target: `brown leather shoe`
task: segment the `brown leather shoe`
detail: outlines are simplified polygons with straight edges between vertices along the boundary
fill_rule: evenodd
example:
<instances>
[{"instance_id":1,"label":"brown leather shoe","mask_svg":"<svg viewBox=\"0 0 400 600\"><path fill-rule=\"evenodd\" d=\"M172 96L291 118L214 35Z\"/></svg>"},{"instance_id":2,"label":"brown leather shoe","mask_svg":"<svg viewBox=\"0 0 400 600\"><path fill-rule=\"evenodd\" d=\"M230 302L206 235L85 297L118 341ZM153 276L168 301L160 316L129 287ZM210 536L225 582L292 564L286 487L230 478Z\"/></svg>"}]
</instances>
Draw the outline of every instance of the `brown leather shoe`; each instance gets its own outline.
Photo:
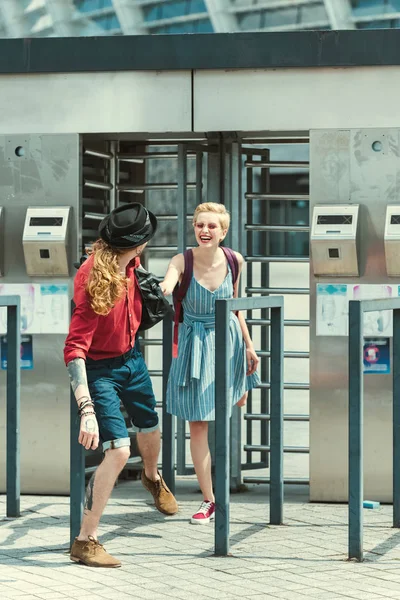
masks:
<instances>
[{"instance_id":1,"label":"brown leather shoe","mask_svg":"<svg viewBox=\"0 0 400 600\"><path fill-rule=\"evenodd\" d=\"M81 541L76 538L71 548L70 559L75 562L84 564L91 567L116 568L121 566L121 562L106 552L103 546L90 535L88 540Z\"/></svg>"},{"instance_id":2,"label":"brown leather shoe","mask_svg":"<svg viewBox=\"0 0 400 600\"><path fill-rule=\"evenodd\" d=\"M141 480L143 485L153 496L156 508L162 513L170 516L176 514L178 511L178 505L174 496L171 492L160 474L160 479L156 481L150 480L146 475L143 468L141 476Z\"/></svg>"}]
</instances>

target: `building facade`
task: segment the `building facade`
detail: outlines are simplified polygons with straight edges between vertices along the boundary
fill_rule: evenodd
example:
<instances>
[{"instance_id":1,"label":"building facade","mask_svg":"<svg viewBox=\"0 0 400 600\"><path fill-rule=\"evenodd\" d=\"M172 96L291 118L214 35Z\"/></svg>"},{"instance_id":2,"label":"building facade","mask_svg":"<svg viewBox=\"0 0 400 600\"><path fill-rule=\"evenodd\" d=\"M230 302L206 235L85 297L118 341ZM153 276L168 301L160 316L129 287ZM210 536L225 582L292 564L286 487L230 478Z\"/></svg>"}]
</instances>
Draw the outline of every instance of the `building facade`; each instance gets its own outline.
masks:
<instances>
[{"instance_id":1,"label":"building facade","mask_svg":"<svg viewBox=\"0 0 400 600\"><path fill-rule=\"evenodd\" d=\"M0 4L0 37L96 36L101 35L236 32L326 29L396 28L400 26L400 0L2 0Z\"/></svg>"}]
</instances>

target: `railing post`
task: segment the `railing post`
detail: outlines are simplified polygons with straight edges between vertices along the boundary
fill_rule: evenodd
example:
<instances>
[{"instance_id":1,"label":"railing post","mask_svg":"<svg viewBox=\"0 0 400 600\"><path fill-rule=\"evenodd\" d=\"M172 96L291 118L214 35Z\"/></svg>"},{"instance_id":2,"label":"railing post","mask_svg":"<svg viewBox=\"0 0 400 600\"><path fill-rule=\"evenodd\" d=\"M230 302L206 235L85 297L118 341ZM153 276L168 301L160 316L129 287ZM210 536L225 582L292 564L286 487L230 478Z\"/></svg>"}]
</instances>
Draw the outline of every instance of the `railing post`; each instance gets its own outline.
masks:
<instances>
[{"instance_id":1,"label":"railing post","mask_svg":"<svg viewBox=\"0 0 400 600\"><path fill-rule=\"evenodd\" d=\"M20 296L10 297L7 298L9 302L7 306L7 401L7 422L6 426L7 434L7 451L6 486L7 494L6 509L7 517L20 517L20 347L21 343L20 338Z\"/></svg>"},{"instance_id":2,"label":"railing post","mask_svg":"<svg viewBox=\"0 0 400 600\"><path fill-rule=\"evenodd\" d=\"M74 393L71 388L70 395L70 489L70 544L72 545L75 538L79 533L83 513L85 492L85 454L83 446L78 441L80 429L80 420L77 414L77 405Z\"/></svg>"},{"instance_id":3,"label":"railing post","mask_svg":"<svg viewBox=\"0 0 400 600\"><path fill-rule=\"evenodd\" d=\"M177 218L177 249L179 253L183 253L186 249L187 245L187 205L188 201L187 186L187 144L180 143L178 146L177 169L177 207L178 211ZM178 475L186 475L186 421L177 417L176 423L177 435L177 449L176 466Z\"/></svg>"},{"instance_id":4,"label":"railing post","mask_svg":"<svg viewBox=\"0 0 400 600\"><path fill-rule=\"evenodd\" d=\"M166 409L166 404L168 377L172 360L172 321L170 315L167 315L163 321L163 394L162 423L162 470L163 478L173 494L175 493L175 434L174 419L173 415L169 414Z\"/></svg>"},{"instance_id":5,"label":"railing post","mask_svg":"<svg viewBox=\"0 0 400 600\"><path fill-rule=\"evenodd\" d=\"M215 529L215 555L220 556L227 556L229 552L229 489L230 467L229 453L230 445L230 413L229 408L230 396L229 392L231 343L230 338L230 300L216 300L215 337L215 430L216 435L215 448L216 462L215 466L216 480L215 488L216 506Z\"/></svg>"},{"instance_id":6,"label":"railing post","mask_svg":"<svg viewBox=\"0 0 400 600\"><path fill-rule=\"evenodd\" d=\"M393 312L393 527L400 528L400 471L399 467L400 463L400 309L394 309Z\"/></svg>"},{"instance_id":7,"label":"railing post","mask_svg":"<svg viewBox=\"0 0 400 600\"><path fill-rule=\"evenodd\" d=\"M270 412L271 416L270 427L270 523L276 525L282 524L283 518L283 495L284 491L283 480L283 352L284 346L283 342L284 328L282 307L271 308L271 363L270 368L271 378L270 401Z\"/></svg>"},{"instance_id":8,"label":"railing post","mask_svg":"<svg viewBox=\"0 0 400 600\"><path fill-rule=\"evenodd\" d=\"M242 410L237 406L232 407L232 416L230 422L230 481L229 486L231 491L239 491L242 482L241 467L241 454L242 444L241 440L242 424Z\"/></svg>"},{"instance_id":9,"label":"railing post","mask_svg":"<svg viewBox=\"0 0 400 600\"><path fill-rule=\"evenodd\" d=\"M70 387L70 545L72 546L75 538L79 533L83 513L85 493L85 452L83 447L78 441L80 430L80 420L77 414L77 403L72 389ZM74 302L71 300L71 316L75 307Z\"/></svg>"},{"instance_id":10,"label":"railing post","mask_svg":"<svg viewBox=\"0 0 400 600\"><path fill-rule=\"evenodd\" d=\"M348 475L349 497L349 559L354 558L363 561L363 313L361 301L349 301L349 369L348 373L349 381L349 429L348 433L349 447L349 471Z\"/></svg>"},{"instance_id":11,"label":"railing post","mask_svg":"<svg viewBox=\"0 0 400 600\"><path fill-rule=\"evenodd\" d=\"M283 323L283 297L264 298L220 299L215 302L215 427L216 449L216 494L215 555L226 557L229 553L229 520L230 426L231 347L230 324L231 310L241 310L271 308L272 343L271 350L271 392L272 396L271 413L271 454L271 523L281 524L283 516Z\"/></svg>"}]
</instances>

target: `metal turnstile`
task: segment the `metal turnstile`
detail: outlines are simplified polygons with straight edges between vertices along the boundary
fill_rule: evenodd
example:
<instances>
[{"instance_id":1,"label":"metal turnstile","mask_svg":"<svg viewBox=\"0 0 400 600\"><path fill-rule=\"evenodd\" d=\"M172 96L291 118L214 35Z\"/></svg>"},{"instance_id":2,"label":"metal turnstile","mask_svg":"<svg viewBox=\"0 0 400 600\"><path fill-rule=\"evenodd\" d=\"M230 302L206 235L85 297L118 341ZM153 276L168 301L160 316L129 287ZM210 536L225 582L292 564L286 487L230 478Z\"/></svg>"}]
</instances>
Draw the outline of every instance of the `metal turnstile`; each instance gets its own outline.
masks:
<instances>
[{"instance_id":1,"label":"metal turnstile","mask_svg":"<svg viewBox=\"0 0 400 600\"><path fill-rule=\"evenodd\" d=\"M308 315L308 222L308 137L272 137L258 140L243 141L242 149L246 171L245 214L247 281L245 291L248 295L265 294L283 294L285 298L285 415L285 432L284 443L286 483L308 484L308 464L300 457L309 454L308 431L308 364L309 360L308 341L309 320ZM248 324L254 340L258 342L258 353L261 358L260 374L262 381L260 393L257 398L257 390L250 395L244 418L246 423L245 458L242 468L246 471L265 469L269 463L269 399L270 377L269 367L270 349L270 319L266 310L257 315L248 315ZM270 478L253 473L244 477L244 483L268 483Z\"/></svg>"},{"instance_id":2,"label":"metal turnstile","mask_svg":"<svg viewBox=\"0 0 400 600\"><path fill-rule=\"evenodd\" d=\"M158 234L146 251L147 267L162 276L172 255L194 244L191 222L194 206L209 199L225 202L233 217L227 244L241 251L247 261L242 281L242 294L285 294L294 305L300 295L304 300L304 313L308 312L308 287L293 287L293 276L301 262L304 272L308 264L308 160L293 160L294 147L302 147L302 156L307 155L308 138L285 140L281 138L263 140L260 144L237 141L221 136L213 140L172 144L172 140L165 143L138 145L129 153L120 150L119 161L132 161L136 166L135 183L117 184L119 202L140 198L156 213L160 224ZM243 428L243 410L235 410L232 418L231 487L240 489L243 469L249 471L267 468L269 463L269 317L264 310L260 315L248 315L257 351L261 357L260 373L262 381L261 388L251 393L244 416L247 425ZM303 427L302 442L287 442L285 452L291 455L308 454L308 319L288 318L285 323L289 343L293 346L285 354L288 380L285 386L286 394L292 394L289 405L296 406L296 396L301 395L301 409L288 412L285 416L286 424ZM161 330L156 327L149 332L143 342L157 397L161 399ZM176 456L176 471L179 476L194 473L189 456L189 435L185 423L178 420L176 428L177 449ZM302 465L288 469L289 473L300 472L301 476L288 478L293 483L308 483L308 466ZM289 159L270 160L271 147L287 148ZM281 182L288 179L287 169L292 177L294 191L280 191ZM267 482L268 478L249 473L244 482ZM287 270L276 284L276 272L282 264ZM210 424L210 444L212 449L215 428ZM296 340L298 327L303 334L300 347ZM296 440L297 434L295 429L287 434L291 440ZM246 184L241 185L244 171ZM299 384L296 377L304 377ZM294 362L302 366L293 368ZM283 169L284 177L278 175Z\"/></svg>"}]
</instances>

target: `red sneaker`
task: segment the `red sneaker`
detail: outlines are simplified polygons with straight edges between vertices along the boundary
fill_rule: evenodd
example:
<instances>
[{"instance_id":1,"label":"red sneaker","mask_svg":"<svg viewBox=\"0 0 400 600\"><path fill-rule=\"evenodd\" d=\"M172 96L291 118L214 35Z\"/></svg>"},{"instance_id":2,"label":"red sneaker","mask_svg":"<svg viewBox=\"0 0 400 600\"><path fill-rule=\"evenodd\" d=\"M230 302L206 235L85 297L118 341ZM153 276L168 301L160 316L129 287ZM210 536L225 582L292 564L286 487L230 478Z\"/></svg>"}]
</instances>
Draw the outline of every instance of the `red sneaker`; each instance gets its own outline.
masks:
<instances>
[{"instance_id":1,"label":"red sneaker","mask_svg":"<svg viewBox=\"0 0 400 600\"><path fill-rule=\"evenodd\" d=\"M203 501L198 511L192 516L191 521L192 524L201 524L199 525L208 524L215 516L215 503L211 501Z\"/></svg>"}]
</instances>

